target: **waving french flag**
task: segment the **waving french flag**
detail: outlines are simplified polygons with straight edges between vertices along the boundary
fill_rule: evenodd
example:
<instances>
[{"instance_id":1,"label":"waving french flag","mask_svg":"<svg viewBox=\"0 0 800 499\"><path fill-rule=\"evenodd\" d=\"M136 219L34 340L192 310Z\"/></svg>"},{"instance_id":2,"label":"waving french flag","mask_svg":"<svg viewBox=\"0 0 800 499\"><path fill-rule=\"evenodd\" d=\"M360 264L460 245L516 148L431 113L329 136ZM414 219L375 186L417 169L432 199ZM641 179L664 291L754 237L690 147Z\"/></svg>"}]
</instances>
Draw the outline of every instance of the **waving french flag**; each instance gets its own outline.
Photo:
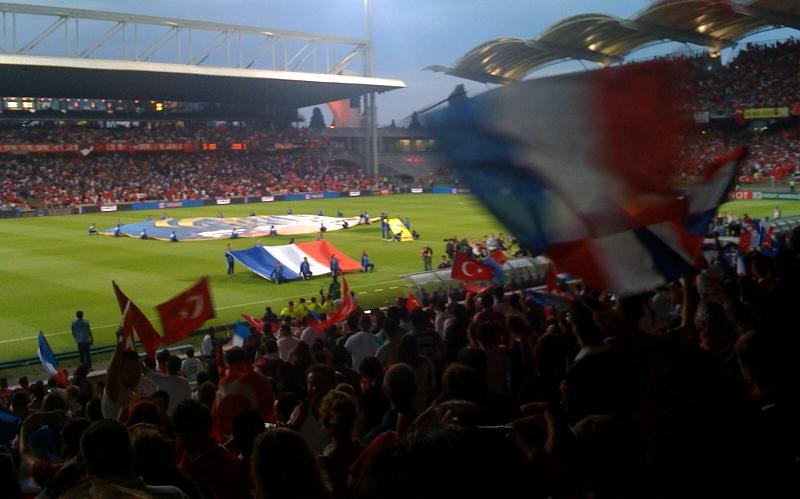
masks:
<instances>
[{"instance_id":1,"label":"waving french flag","mask_svg":"<svg viewBox=\"0 0 800 499\"><path fill-rule=\"evenodd\" d=\"M37 354L48 377L55 378L56 385L60 387L66 387L68 376L65 370L59 367L59 363L48 342L43 332L40 331L38 337Z\"/></svg>"},{"instance_id":2,"label":"waving french flag","mask_svg":"<svg viewBox=\"0 0 800 499\"><path fill-rule=\"evenodd\" d=\"M709 221L730 186L744 149L739 149L713 163L699 182L682 195L672 184L682 171L679 152L689 125L685 111L687 67L679 63L656 62L519 82L461 101L427 118L451 163L470 188L531 253L548 255L561 270L582 278L593 286L623 294L635 293L667 282L690 272Z\"/></svg>"}]
</instances>

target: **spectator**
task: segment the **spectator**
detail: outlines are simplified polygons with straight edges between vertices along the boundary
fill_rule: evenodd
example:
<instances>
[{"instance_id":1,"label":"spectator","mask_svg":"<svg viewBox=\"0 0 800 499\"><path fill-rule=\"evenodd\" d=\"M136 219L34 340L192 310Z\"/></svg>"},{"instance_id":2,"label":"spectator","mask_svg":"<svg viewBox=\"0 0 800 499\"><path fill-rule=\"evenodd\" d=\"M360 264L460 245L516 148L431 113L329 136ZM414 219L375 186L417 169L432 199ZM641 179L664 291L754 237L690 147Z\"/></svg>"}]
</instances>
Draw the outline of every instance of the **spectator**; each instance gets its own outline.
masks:
<instances>
[{"instance_id":1,"label":"spectator","mask_svg":"<svg viewBox=\"0 0 800 499\"><path fill-rule=\"evenodd\" d=\"M252 464L252 473L257 499L326 499L331 496L323 481L319 465L312 450L299 434L291 430L279 428L266 431L256 439Z\"/></svg>"},{"instance_id":2,"label":"spectator","mask_svg":"<svg viewBox=\"0 0 800 499\"><path fill-rule=\"evenodd\" d=\"M320 460L326 475L332 484L333 497L338 498L350 498L347 486L347 482L350 468L363 451L363 447L354 437L354 432L358 418L358 411L356 403L351 396L341 391L333 390L324 397L320 409L321 421L332 442L323 450Z\"/></svg>"}]
</instances>

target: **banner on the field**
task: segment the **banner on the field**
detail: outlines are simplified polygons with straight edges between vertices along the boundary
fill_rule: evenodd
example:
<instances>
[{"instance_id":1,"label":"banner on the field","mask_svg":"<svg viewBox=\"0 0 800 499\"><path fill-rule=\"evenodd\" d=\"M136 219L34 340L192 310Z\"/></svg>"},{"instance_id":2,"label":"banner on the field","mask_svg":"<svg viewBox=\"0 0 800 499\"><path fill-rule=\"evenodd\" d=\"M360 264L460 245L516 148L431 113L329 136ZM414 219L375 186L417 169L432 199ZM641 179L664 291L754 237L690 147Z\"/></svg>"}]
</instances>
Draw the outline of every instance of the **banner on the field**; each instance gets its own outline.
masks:
<instances>
[{"instance_id":1,"label":"banner on the field","mask_svg":"<svg viewBox=\"0 0 800 499\"><path fill-rule=\"evenodd\" d=\"M216 199L216 204L219 205L226 205L231 204L231 202L230 198L220 198Z\"/></svg>"},{"instance_id":2,"label":"banner on the field","mask_svg":"<svg viewBox=\"0 0 800 499\"><path fill-rule=\"evenodd\" d=\"M783 118L789 117L790 111L788 107L774 107L770 108L750 108L744 110L744 118L749 120L760 119Z\"/></svg>"},{"instance_id":3,"label":"banner on the field","mask_svg":"<svg viewBox=\"0 0 800 499\"><path fill-rule=\"evenodd\" d=\"M410 231L406 227L400 219L396 218L389 218L388 221L389 228L393 236L399 233L400 235L400 239L402 242L413 241L413 237Z\"/></svg>"},{"instance_id":4,"label":"banner on the field","mask_svg":"<svg viewBox=\"0 0 800 499\"><path fill-rule=\"evenodd\" d=\"M360 269L360 263L340 251L326 240L312 241L296 244L269 246L256 246L243 250L234 250L227 252L243 265L260 276L270 280L275 280L279 271L281 280L294 280L300 278L300 266L304 259L307 259L312 276L318 276L330 274L330 265L331 255L335 255L343 272L353 272Z\"/></svg>"},{"instance_id":5,"label":"banner on the field","mask_svg":"<svg viewBox=\"0 0 800 499\"><path fill-rule=\"evenodd\" d=\"M729 194L729 198L733 200L749 200L753 199L754 195L753 191L731 191Z\"/></svg>"},{"instance_id":6,"label":"banner on the field","mask_svg":"<svg viewBox=\"0 0 800 499\"><path fill-rule=\"evenodd\" d=\"M361 195L361 191L350 191L349 194L350 197L357 197Z\"/></svg>"},{"instance_id":7,"label":"banner on the field","mask_svg":"<svg viewBox=\"0 0 800 499\"><path fill-rule=\"evenodd\" d=\"M753 192L752 199L761 200L800 200L800 193L791 193L769 192Z\"/></svg>"},{"instance_id":8,"label":"banner on the field","mask_svg":"<svg viewBox=\"0 0 800 499\"><path fill-rule=\"evenodd\" d=\"M269 216L237 217L220 218L208 217L154 220L120 226L122 234L137 238L145 228L150 239L168 240L173 230L179 241L190 240L226 239L231 237L234 228L238 237L264 237L270 235L271 227L274 226L278 235L296 235L318 233L323 224L327 231L342 230L345 219L350 227L360 223L360 217L341 218L311 215L273 215ZM102 230L100 234L113 235L114 227Z\"/></svg>"},{"instance_id":9,"label":"banner on the field","mask_svg":"<svg viewBox=\"0 0 800 499\"><path fill-rule=\"evenodd\" d=\"M104 205L100 206L100 211L103 212L112 212L117 211L118 208L117 205Z\"/></svg>"},{"instance_id":10,"label":"banner on the field","mask_svg":"<svg viewBox=\"0 0 800 499\"><path fill-rule=\"evenodd\" d=\"M412 193L423 193L424 191L424 189L422 188L411 188L410 191Z\"/></svg>"},{"instance_id":11,"label":"banner on the field","mask_svg":"<svg viewBox=\"0 0 800 499\"><path fill-rule=\"evenodd\" d=\"M272 202L275 200L274 196L263 196L259 199L261 199L261 202Z\"/></svg>"}]
</instances>

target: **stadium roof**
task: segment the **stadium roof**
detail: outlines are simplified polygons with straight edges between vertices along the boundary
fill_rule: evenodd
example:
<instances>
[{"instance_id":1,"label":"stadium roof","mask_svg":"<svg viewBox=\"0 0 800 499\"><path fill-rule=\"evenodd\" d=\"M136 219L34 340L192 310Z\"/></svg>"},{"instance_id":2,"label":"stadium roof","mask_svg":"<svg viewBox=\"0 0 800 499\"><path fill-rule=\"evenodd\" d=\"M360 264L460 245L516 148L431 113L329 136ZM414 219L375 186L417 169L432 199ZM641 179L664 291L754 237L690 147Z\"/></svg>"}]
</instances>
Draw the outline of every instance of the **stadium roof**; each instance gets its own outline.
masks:
<instances>
[{"instance_id":1,"label":"stadium roof","mask_svg":"<svg viewBox=\"0 0 800 499\"><path fill-rule=\"evenodd\" d=\"M169 100L193 102L234 102L297 108L320 104L336 100L353 98L371 92L381 92L406 87L402 81L380 78L258 69L212 67L152 62L13 55L0 55L0 95L11 96Z\"/></svg>"},{"instance_id":2,"label":"stadium roof","mask_svg":"<svg viewBox=\"0 0 800 499\"><path fill-rule=\"evenodd\" d=\"M716 0L659 0L629 19L600 14L585 14L567 18L556 23L535 39L501 38L488 41L474 48L458 60L454 67L432 66L428 69L484 83L504 83L520 79L533 71L564 60L581 60L606 65L622 62L627 55L649 45L671 41L693 44L715 51L732 46L738 40L757 32L780 27L800 28L800 3L796 0L757 0L747 3L730 4Z\"/></svg>"}]
</instances>

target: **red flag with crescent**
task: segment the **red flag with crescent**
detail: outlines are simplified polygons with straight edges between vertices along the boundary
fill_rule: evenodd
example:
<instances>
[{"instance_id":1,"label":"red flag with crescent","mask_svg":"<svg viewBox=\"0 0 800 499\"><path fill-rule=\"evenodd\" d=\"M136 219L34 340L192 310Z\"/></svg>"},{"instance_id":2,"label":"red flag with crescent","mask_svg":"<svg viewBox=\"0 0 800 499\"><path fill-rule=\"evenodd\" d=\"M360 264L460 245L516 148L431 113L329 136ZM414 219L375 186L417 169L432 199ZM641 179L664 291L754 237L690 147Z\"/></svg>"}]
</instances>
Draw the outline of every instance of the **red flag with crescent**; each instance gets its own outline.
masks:
<instances>
[{"instance_id":1,"label":"red flag with crescent","mask_svg":"<svg viewBox=\"0 0 800 499\"><path fill-rule=\"evenodd\" d=\"M453 279L464 281L491 281L493 277L493 271L492 267L481 262L477 261L462 253L457 253L452 266L451 277Z\"/></svg>"},{"instance_id":2,"label":"red flag with crescent","mask_svg":"<svg viewBox=\"0 0 800 499\"><path fill-rule=\"evenodd\" d=\"M162 322L164 333L162 342L166 345L172 344L182 340L201 327L206 320L215 317L207 277L203 277L197 283L166 302L160 304L156 307Z\"/></svg>"}]
</instances>

